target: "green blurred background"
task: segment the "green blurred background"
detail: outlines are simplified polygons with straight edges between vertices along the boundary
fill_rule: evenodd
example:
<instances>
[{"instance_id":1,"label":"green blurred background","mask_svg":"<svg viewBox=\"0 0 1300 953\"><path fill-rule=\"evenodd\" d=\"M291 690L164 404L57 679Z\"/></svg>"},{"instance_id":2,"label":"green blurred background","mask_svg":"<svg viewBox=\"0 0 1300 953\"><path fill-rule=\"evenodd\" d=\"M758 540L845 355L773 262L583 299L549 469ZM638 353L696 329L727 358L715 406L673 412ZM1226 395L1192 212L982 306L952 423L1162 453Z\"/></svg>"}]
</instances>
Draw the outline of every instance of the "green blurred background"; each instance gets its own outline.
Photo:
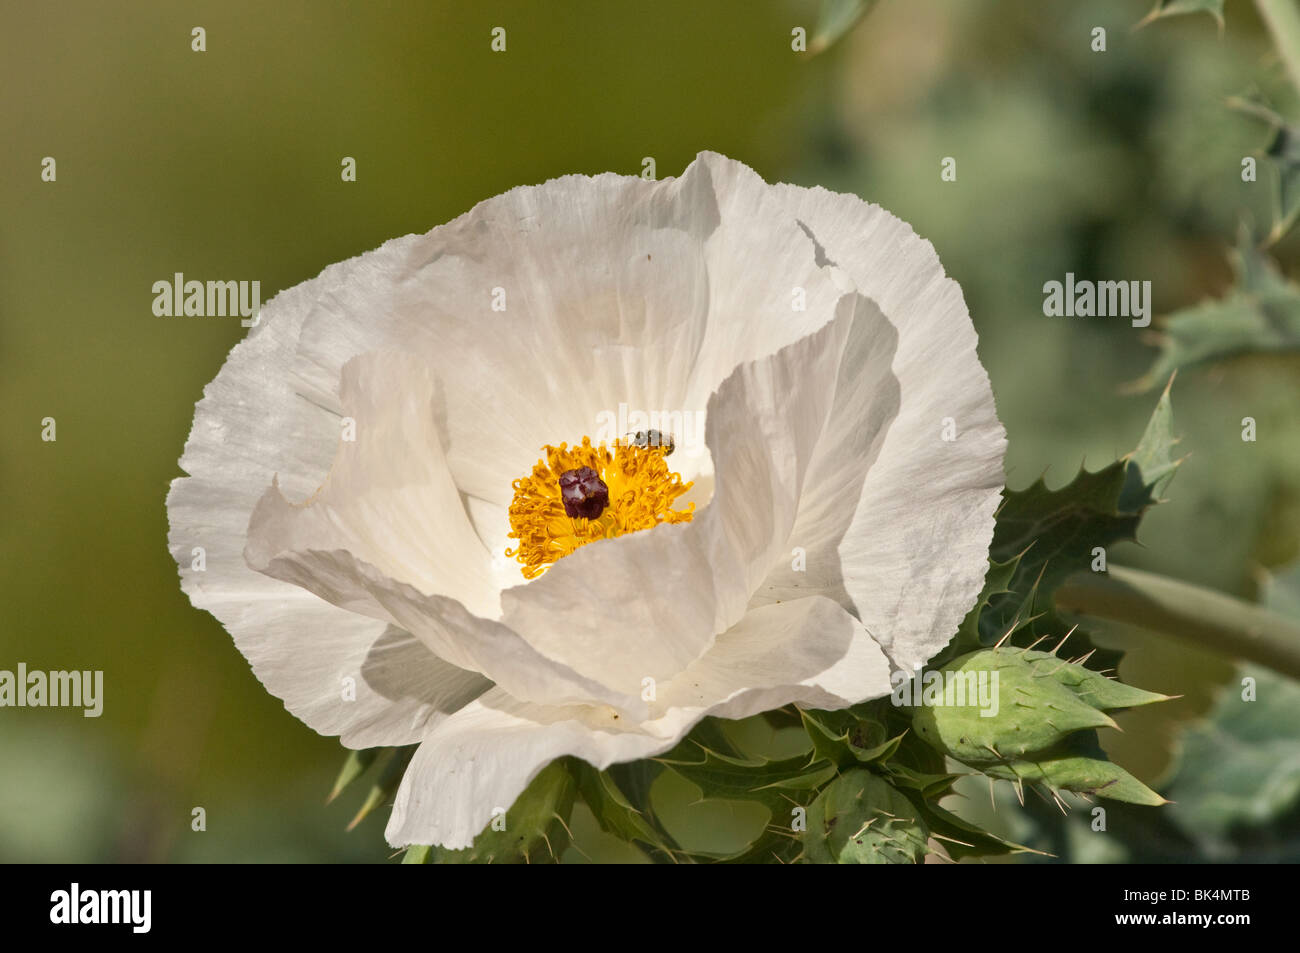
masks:
<instances>
[{"instance_id":1,"label":"green blurred background","mask_svg":"<svg viewBox=\"0 0 1300 953\"><path fill-rule=\"evenodd\" d=\"M1009 439L1008 482L1020 488L1045 471L1054 486L1133 447L1155 398L1122 392L1155 358L1145 335L1122 320L1043 317L1042 283L1065 276L1152 280L1158 316L1225 292L1232 280L1225 253L1241 221L1268 224L1269 181L1241 182L1241 157L1261 153L1267 130L1225 108L1226 96L1279 83L1271 47L1249 3L1229 3L1226 32L1208 16L1176 17L1133 31L1149 2L886 0L832 49L817 57L791 51L791 28L816 25L818 2L536 3L140 2L7 5L0 14L0 489L0 668L103 669L107 694L101 719L61 709L0 709L0 861L385 860L384 810L345 834L356 800L323 803L341 759L336 741L315 735L263 690L217 621L189 605L166 547L165 495L203 387L246 331L236 318L155 318L151 283L172 275L261 280L264 299L392 236L424 231L511 187L573 172L638 174L651 156L661 177L676 174L703 148L746 161L766 178L855 192L914 224L963 287ZM1254 599L1260 571L1294 559L1300 511L1300 362L1274 354L1181 373L1174 389L1175 420L1190 458L1133 545L1112 557ZM1185 698L1125 720L1126 734L1103 739L1116 760L1153 785L1167 775L1185 725L1206 710L1233 663L1164 639L1116 629L1128 681ZM725 846L762 808L691 804L692 791L655 791L684 838ZM590 857L620 857L578 811L578 843ZM1288 239L1276 250L1284 266L1294 265L1300 245ZM957 182L939 181L943 156L957 158ZM1239 439L1243 416L1258 420L1258 442ZM41 418L57 418L57 442L41 442ZM1108 52L1090 50L1094 26L1108 29ZM507 28L507 52L491 52L492 27ZM357 182L340 181L342 157L356 157ZM41 182L42 157L57 159L57 182ZM190 831L193 807L206 808L207 832ZM206 29L207 52L191 51L193 27Z\"/></svg>"}]
</instances>

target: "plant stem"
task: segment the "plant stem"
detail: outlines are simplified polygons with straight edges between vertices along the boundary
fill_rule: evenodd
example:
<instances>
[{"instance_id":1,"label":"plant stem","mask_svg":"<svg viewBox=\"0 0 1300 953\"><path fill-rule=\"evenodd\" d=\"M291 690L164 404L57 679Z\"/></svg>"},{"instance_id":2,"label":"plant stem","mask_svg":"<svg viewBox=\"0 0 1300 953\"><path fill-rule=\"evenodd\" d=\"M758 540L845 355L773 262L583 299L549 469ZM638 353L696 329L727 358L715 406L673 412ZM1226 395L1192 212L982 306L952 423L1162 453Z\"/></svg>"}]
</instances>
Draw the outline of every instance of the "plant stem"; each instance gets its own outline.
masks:
<instances>
[{"instance_id":1,"label":"plant stem","mask_svg":"<svg viewBox=\"0 0 1300 953\"><path fill-rule=\"evenodd\" d=\"M1279 54L1283 61L1294 86L1300 92L1300 9L1297 9L1296 0L1256 0L1256 6L1261 18L1269 30Z\"/></svg>"},{"instance_id":2,"label":"plant stem","mask_svg":"<svg viewBox=\"0 0 1300 953\"><path fill-rule=\"evenodd\" d=\"M1224 594L1146 572L1112 565L1107 572L1078 572L1068 577L1056 590L1055 603L1059 610L1125 623L1197 644L1214 652L1261 664L1300 680L1300 625L1261 607Z\"/></svg>"}]
</instances>

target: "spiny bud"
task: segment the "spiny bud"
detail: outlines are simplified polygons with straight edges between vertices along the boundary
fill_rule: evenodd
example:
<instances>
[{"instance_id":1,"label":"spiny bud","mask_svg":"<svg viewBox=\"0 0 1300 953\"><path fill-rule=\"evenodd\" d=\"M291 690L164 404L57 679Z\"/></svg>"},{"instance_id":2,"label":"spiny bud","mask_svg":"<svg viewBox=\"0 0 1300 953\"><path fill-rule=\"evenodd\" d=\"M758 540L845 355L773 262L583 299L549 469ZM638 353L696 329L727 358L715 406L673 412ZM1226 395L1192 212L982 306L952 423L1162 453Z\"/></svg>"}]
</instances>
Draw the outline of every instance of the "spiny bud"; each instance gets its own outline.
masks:
<instances>
[{"instance_id":1,"label":"spiny bud","mask_svg":"<svg viewBox=\"0 0 1300 953\"><path fill-rule=\"evenodd\" d=\"M913 715L913 725L918 734L935 749L970 764L1003 761L1050 748L1076 730L1115 725L1110 717L1070 689L1051 670L1038 666L1017 648L983 649L956 659L936 672L942 681L925 677L933 688L943 685L943 696L922 686L920 706ZM1070 663L1052 658L1055 667L1067 667Z\"/></svg>"},{"instance_id":2,"label":"spiny bud","mask_svg":"<svg viewBox=\"0 0 1300 953\"><path fill-rule=\"evenodd\" d=\"M805 861L815 863L874 864L919 862L928 851L929 829L909 799L879 776L866 769L853 769L841 775L824 789L809 807L807 828L802 837Z\"/></svg>"}]
</instances>

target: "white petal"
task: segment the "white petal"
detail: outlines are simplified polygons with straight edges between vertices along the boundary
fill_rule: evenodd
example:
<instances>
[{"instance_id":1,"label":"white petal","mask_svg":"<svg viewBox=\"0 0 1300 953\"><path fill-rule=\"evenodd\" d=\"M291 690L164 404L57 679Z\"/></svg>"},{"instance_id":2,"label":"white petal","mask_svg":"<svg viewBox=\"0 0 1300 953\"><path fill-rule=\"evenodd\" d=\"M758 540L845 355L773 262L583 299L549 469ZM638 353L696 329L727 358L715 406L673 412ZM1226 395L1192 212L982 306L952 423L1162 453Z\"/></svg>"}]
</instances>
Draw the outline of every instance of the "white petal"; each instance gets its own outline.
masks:
<instances>
[{"instance_id":1,"label":"white petal","mask_svg":"<svg viewBox=\"0 0 1300 953\"><path fill-rule=\"evenodd\" d=\"M833 709L889 694L889 666L880 649L855 619L829 599L817 597L755 610L719 640L712 650L671 683L659 687L657 720L641 725L631 724L612 711L583 706L556 708L521 703L495 689L436 727L419 747L398 792L386 834L391 845L440 844L455 849L466 847L487 824L495 807L508 808L537 773L555 758L572 754L603 770L613 763L649 757L672 748L704 715L738 718L791 703Z\"/></svg>"},{"instance_id":2,"label":"white petal","mask_svg":"<svg viewBox=\"0 0 1300 953\"><path fill-rule=\"evenodd\" d=\"M808 468L826 428L845 351L859 354L862 340L881 339L886 350L893 331L872 303L851 294L842 298L836 319L818 331L762 359L739 366L709 402L708 443L717 473L713 500L691 523L663 526L610 541L591 543L557 562L539 580L502 593L503 621L544 653L625 692L635 694L644 678L669 679L707 650L715 637L741 619L754 592L778 559L784 559Z\"/></svg>"},{"instance_id":3,"label":"white petal","mask_svg":"<svg viewBox=\"0 0 1300 953\"><path fill-rule=\"evenodd\" d=\"M543 446L595 434L622 403L633 411L703 412L709 396L737 364L767 355L827 323L841 289L816 261L814 245L759 177L741 164L705 153L677 178L654 182L626 176L568 176L487 199L458 219L422 235L395 240L362 257L354 281L317 301L302 333L299 375L313 384L326 404L344 363L358 353L387 349L419 351L428 358L439 381L444 447L457 485L466 494L496 505L503 515L513 480L530 471ZM807 296L805 310L794 310L795 289Z\"/></svg>"},{"instance_id":4,"label":"white petal","mask_svg":"<svg viewBox=\"0 0 1300 953\"><path fill-rule=\"evenodd\" d=\"M250 519L245 557L250 567L301 587L346 610L398 625L420 638L439 658L486 676L520 698L555 704L597 699L641 711L641 704L542 655L509 628L493 621L499 613L488 570L489 557L471 528L444 461L431 409L435 383L419 357L380 351L353 359L343 370L342 407L355 422L355 439L340 441L338 459L323 485L302 505L288 501L274 482L258 503Z\"/></svg>"},{"instance_id":5,"label":"white petal","mask_svg":"<svg viewBox=\"0 0 1300 953\"><path fill-rule=\"evenodd\" d=\"M407 769L397 793L385 835L396 848L413 844L437 844L452 849L467 848L488 823L494 808L508 809L528 784L551 760L572 753L602 768L613 762L636 760L667 749L673 742L638 733L599 730L592 723L586 709L556 709L516 702L497 690L491 698L471 702L421 743Z\"/></svg>"},{"instance_id":6,"label":"white petal","mask_svg":"<svg viewBox=\"0 0 1300 953\"><path fill-rule=\"evenodd\" d=\"M931 244L917 237L909 226L878 207L824 190L777 186L778 194L823 248L824 257L845 271L861 293L876 301L899 335L892 368L901 388L899 410L868 473L852 522L838 545L844 593L827 592L849 602L898 667L909 670L927 660L948 643L981 589L1003 478L1005 432L997 418L990 383L976 353L977 338L958 285L946 277ZM957 440L945 441L941 437L947 417L956 425ZM772 580L778 589L791 583L787 573Z\"/></svg>"},{"instance_id":7,"label":"white petal","mask_svg":"<svg viewBox=\"0 0 1300 953\"><path fill-rule=\"evenodd\" d=\"M477 674L447 664L409 636L380 622L333 607L305 590L251 571L242 558L249 515L274 473L299 493L309 493L325 474L339 435L339 418L300 396L289 379L294 347L306 306L347 271L346 263L268 303L259 326L235 348L197 406L194 423L180 466L192 476L175 479L168 494L169 548L181 568L182 587L196 607L208 610L223 623L263 684L286 704L287 709L320 733L338 735L350 747L407 744L419 739L428 724L484 691L489 683ZM356 700L342 701L349 686ZM202 569L193 568L200 555Z\"/></svg>"},{"instance_id":8,"label":"white petal","mask_svg":"<svg viewBox=\"0 0 1300 953\"><path fill-rule=\"evenodd\" d=\"M858 620L828 598L815 596L753 609L719 639L706 654L660 690L659 702L669 710L661 719L644 725L652 733L670 727L679 737L682 733L680 712L699 713L735 720L793 703L810 708L834 710L890 694L890 664L876 642Z\"/></svg>"},{"instance_id":9,"label":"white petal","mask_svg":"<svg viewBox=\"0 0 1300 953\"><path fill-rule=\"evenodd\" d=\"M247 558L259 568L281 552L344 549L383 573L428 593L456 598L473 613L489 617L499 616L499 599L489 573L490 556L470 524L459 492L446 465L436 419L435 381L425 361L404 352L374 352L356 357L344 366L340 388L341 406L351 426L348 438L339 440L336 462L320 488L301 504L292 503L276 488L269 489L250 524Z\"/></svg>"}]
</instances>

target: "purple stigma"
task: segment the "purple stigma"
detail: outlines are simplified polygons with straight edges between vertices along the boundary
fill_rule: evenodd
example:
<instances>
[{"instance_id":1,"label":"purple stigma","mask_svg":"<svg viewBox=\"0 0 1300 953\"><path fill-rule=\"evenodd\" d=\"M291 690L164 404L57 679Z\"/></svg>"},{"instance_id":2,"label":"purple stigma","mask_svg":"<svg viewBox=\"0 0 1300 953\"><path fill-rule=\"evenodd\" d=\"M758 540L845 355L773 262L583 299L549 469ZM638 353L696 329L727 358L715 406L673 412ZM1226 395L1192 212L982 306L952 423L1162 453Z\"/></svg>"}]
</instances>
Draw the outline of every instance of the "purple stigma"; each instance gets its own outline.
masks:
<instances>
[{"instance_id":1,"label":"purple stigma","mask_svg":"<svg viewBox=\"0 0 1300 953\"><path fill-rule=\"evenodd\" d=\"M597 519L609 504L608 487L599 477L594 469L586 466L566 471L560 475L559 480L562 500L566 514L571 518Z\"/></svg>"}]
</instances>

